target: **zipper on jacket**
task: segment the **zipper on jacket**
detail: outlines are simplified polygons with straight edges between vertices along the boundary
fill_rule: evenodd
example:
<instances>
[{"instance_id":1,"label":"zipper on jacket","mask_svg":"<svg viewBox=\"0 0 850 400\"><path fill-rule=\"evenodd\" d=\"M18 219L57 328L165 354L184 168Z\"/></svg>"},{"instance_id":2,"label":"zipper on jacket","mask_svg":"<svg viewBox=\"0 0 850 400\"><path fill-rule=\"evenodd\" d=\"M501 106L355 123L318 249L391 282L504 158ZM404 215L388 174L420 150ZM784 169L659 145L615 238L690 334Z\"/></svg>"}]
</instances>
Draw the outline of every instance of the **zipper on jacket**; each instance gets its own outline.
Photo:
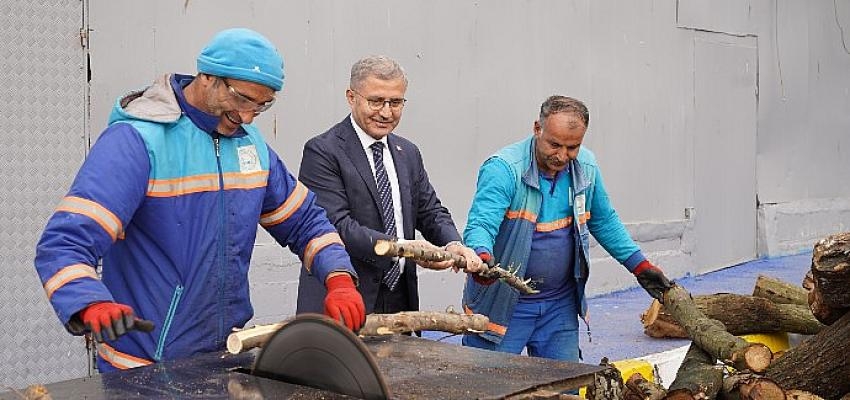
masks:
<instances>
[{"instance_id":1,"label":"zipper on jacket","mask_svg":"<svg viewBox=\"0 0 850 400\"><path fill-rule=\"evenodd\" d=\"M177 285L174 291L168 311L161 330L154 356L154 360L158 362L161 361L166 339L178 305L182 295L183 287L182 285Z\"/></svg>"},{"instance_id":2,"label":"zipper on jacket","mask_svg":"<svg viewBox=\"0 0 850 400\"><path fill-rule=\"evenodd\" d=\"M215 340L220 340L224 334L224 313L223 309L226 262L225 253L226 241L226 210L224 196L224 184L220 148L220 133L216 132L214 139L219 182L218 200L219 206L219 241L217 250L218 258L218 294L217 298L218 330Z\"/></svg>"}]
</instances>

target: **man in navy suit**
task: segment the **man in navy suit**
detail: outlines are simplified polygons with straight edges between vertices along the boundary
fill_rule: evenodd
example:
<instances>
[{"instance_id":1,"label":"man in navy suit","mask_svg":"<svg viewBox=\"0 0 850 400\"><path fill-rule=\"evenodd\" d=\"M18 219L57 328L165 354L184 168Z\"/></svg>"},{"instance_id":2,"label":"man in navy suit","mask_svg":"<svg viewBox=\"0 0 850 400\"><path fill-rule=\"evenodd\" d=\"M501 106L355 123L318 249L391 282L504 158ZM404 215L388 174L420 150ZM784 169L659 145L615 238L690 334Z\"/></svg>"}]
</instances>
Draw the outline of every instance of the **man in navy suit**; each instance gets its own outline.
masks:
<instances>
[{"instance_id":1,"label":"man in navy suit","mask_svg":"<svg viewBox=\"0 0 850 400\"><path fill-rule=\"evenodd\" d=\"M326 210L329 218L339 232L359 277L359 289L364 299L367 313L392 313L419 309L416 264L411 260L376 257L373 249L377 239L413 240L417 229L426 240L418 241L425 246L442 246L449 252L464 256L468 261L467 272L474 272L482 268L482 262L473 250L464 246L449 212L440 202L428 178L419 149L414 143L392 132L400 121L406 100L407 79L404 71L397 62L385 56L370 56L357 61L351 68L350 86L346 91L346 98L351 110L351 114L324 133L313 138L304 145L299 180L317 195L317 203ZM302 271L299 282L298 312L321 312L325 289L315 278ZM437 263L420 263L424 268L445 269L453 266L451 261Z\"/></svg>"}]
</instances>

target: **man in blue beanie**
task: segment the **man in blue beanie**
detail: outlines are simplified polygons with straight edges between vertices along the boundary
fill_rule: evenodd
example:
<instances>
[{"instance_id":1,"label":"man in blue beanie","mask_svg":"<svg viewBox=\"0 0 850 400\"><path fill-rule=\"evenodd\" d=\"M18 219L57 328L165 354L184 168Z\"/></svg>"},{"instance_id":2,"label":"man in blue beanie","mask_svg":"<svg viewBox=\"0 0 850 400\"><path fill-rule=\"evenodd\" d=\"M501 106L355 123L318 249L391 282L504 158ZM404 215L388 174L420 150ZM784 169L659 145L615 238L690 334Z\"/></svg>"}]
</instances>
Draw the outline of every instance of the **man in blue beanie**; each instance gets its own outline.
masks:
<instances>
[{"instance_id":1,"label":"man in blue beanie","mask_svg":"<svg viewBox=\"0 0 850 400\"><path fill-rule=\"evenodd\" d=\"M283 59L266 37L247 29L231 29L219 32L203 50L197 60L198 76L168 74L156 80L152 86L118 99L108 125L91 150L70 189L49 220L36 249L35 265L48 297L68 332L77 335L89 332L98 342L98 367L101 372L135 367L222 349L231 329L241 327L253 316L247 276L258 223L282 245L287 246L302 259L303 267L327 287L323 312L356 331L365 320L364 303L354 284L357 277L339 236L315 200L315 195L295 179L251 122L274 104L275 93L283 88ZM144 329L139 316L154 322L154 330ZM101 275L95 269L102 260Z\"/></svg>"}]
</instances>

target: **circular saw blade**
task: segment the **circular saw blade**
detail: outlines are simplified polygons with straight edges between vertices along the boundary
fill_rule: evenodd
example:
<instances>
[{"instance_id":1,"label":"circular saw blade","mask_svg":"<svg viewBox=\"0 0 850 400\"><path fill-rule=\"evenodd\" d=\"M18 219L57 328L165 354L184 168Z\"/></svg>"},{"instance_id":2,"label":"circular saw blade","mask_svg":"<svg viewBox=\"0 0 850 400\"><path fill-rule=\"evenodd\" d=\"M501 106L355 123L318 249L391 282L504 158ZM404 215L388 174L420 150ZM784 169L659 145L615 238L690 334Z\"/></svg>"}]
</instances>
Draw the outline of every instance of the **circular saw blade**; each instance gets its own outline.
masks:
<instances>
[{"instance_id":1,"label":"circular saw blade","mask_svg":"<svg viewBox=\"0 0 850 400\"><path fill-rule=\"evenodd\" d=\"M272 335L255 360L252 374L259 376L312 387L367 399L386 399L390 397L388 388L370 352L359 338L348 329L329 318L318 314L302 314L297 316Z\"/></svg>"}]
</instances>

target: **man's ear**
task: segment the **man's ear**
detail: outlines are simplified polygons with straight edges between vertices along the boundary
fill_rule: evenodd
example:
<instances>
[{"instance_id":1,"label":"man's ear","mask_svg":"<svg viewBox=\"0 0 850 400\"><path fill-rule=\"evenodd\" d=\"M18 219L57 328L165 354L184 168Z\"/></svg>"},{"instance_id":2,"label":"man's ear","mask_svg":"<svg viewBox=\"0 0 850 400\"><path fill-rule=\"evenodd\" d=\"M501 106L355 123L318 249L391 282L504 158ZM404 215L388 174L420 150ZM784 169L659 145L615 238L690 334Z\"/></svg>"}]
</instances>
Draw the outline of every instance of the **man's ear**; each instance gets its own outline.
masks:
<instances>
[{"instance_id":1,"label":"man's ear","mask_svg":"<svg viewBox=\"0 0 850 400\"><path fill-rule=\"evenodd\" d=\"M535 136L539 136L542 132L542 128L540 125L539 121L535 120L533 124L533 131Z\"/></svg>"},{"instance_id":2,"label":"man's ear","mask_svg":"<svg viewBox=\"0 0 850 400\"><path fill-rule=\"evenodd\" d=\"M199 73L195 79L199 79L203 87L209 87L213 85L215 83L216 77L205 73Z\"/></svg>"},{"instance_id":3,"label":"man's ear","mask_svg":"<svg viewBox=\"0 0 850 400\"><path fill-rule=\"evenodd\" d=\"M345 93L346 99L349 105L353 106L354 100L354 93L351 88L347 89Z\"/></svg>"}]
</instances>

